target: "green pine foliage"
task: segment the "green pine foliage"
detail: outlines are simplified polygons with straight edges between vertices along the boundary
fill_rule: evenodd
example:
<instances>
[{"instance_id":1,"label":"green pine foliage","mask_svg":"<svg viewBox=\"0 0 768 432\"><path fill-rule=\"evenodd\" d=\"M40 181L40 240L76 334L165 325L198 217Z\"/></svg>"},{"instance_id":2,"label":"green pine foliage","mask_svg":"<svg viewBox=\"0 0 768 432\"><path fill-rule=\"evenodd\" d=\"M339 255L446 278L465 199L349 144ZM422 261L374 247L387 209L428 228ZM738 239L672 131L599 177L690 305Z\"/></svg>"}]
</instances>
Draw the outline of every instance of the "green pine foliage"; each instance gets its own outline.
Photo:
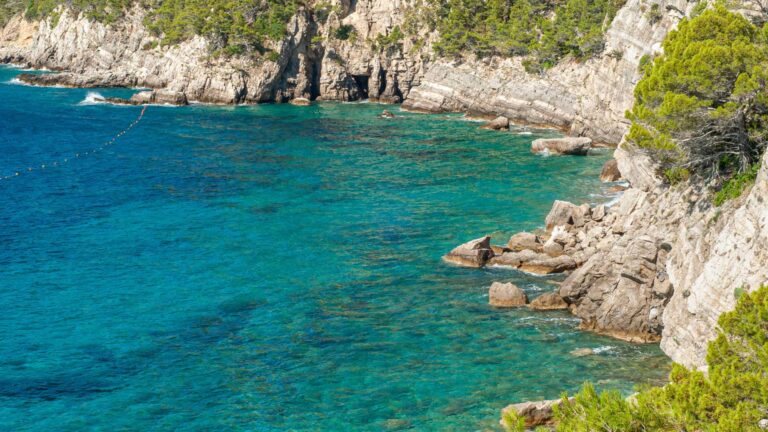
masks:
<instances>
[{"instance_id":1,"label":"green pine foliage","mask_svg":"<svg viewBox=\"0 0 768 432\"><path fill-rule=\"evenodd\" d=\"M632 122L627 141L651 154L671 183L693 177L708 179L723 176L728 177L748 170L758 162L768 142L768 28L758 28L740 14L730 12L721 4L692 18L683 20L676 31L671 32L663 43L664 53L643 68L644 76L635 89L635 104L628 117Z\"/></svg>"},{"instance_id":2,"label":"green pine foliage","mask_svg":"<svg viewBox=\"0 0 768 432\"><path fill-rule=\"evenodd\" d=\"M603 35L616 13L624 5L624 0L599 0L595 1L579 0L549 1L541 0L432 0L432 7L436 9L437 27L440 37L435 46L437 53L444 56L459 56L469 52L481 57L493 55L510 56L530 55L528 63L532 69L539 70L551 67L561 59L569 55L579 59L585 59L602 52L604 47Z\"/></svg>"},{"instance_id":3,"label":"green pine foliage","mask_svg":"<svg viewBox=\"0 0 768 432\"><path fill-rule=\"evenodd\" d=\"M199 34L206 37L215 51L226 54L264 53L266 40L280 40L285 34L287 21L297 12L298 4L295 0L162 0L157 6L153 7L146 21L147 27L161 37L164 45L175 44Z\"/></svg>"},{"instance_id":4,"label":"green pine foliage","mask_svg":"<svg viewBox=\"0 0 768 432\"><path fill-rule=\"evenodd\" d=\"M628 399L613 391L598 393L591 384L585 384L572 402L564 397L562 405L556 409L556 431L567 432L671 432L675 431L726 432L760 432L759 421L768 418L768 285L750 294L740 295L735 310L720 316L718 337L708 345L708 374L689 370L679 365L674 365L668 386L643 389ZM508 431L522 432L523 425L518 416L510 415L503 419Z\"/></svg>"},{"instance_id":5,"label":"green pine foliage","mask_svg":"<svg viewBox=\"0 0 768 432\"><path fill-rule=\"evenodd\" d=\"M760 164L755 164L749 169L741 173L735 175L726 181L718 192L716 192L713 198L713 204L718 207L730 200L737 198L742 195L743 191L755 182L760 166Z\"/></svg>"}]
</instances>

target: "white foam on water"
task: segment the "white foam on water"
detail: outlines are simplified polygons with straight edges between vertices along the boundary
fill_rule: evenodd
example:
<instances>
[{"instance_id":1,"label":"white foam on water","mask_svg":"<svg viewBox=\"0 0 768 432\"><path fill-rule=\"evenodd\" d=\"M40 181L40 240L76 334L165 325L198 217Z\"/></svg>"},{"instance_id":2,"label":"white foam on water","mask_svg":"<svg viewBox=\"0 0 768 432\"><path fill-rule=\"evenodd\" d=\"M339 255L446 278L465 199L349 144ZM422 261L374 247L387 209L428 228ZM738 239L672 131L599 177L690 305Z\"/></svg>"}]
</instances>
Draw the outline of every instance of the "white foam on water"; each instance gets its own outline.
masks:
<instances>
[{"instance_id":1,"label":"white foam on water","mask_svg":"<svg viewBox=\"0 0 768 432\"><path fill-rule=\"evenodd\" d=\"M90 105L94 105L98 104L105 103L105 99L104 96L97 92L93 91L89 91L86 96L84 100L77 104L81 106Z\"/></svg>"},{"instance_id":2,"label":"white foam on water","mask_svg":"<svg viewBox=\"0 0 768 432\"><path fill-rule=\"evenodd\" d=\"M611 346L599 346L601 347L593 348L592 350L595 354L599 354L613 351L615 347Z\"/></svg>"}]
</instances>

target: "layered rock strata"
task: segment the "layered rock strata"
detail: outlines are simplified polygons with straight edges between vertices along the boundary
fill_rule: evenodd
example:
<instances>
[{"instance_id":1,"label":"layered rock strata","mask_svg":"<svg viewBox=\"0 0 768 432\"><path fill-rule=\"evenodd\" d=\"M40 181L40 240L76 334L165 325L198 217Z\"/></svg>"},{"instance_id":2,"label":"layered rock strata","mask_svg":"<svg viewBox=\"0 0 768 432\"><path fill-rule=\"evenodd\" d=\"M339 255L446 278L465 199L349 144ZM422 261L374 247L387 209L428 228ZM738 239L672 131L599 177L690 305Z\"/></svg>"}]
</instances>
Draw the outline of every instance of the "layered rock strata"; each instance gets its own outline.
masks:
<instances>
[{"instance_id":1,"label":"layered rock strata","mask_svg":"<svg viewBox=\"0 0 768 432\"><path fill-rule=\"evenodd\" d=\"M31 84L83 87L146 87L184 93L190 101L227 104L281 101L300 98L349 101L366 98L373 98L389 102L400 102L419 81L425 61L423 54L428 48L415 49L408 38L387 48L377 48L368 43L379 35L386 36L405 19L406 4L365 0L351 3L335 0L328 5L332 12L321 23L310 9L302 8L287 24L285 38L269 43L270 55L225 57L213 55L205 38L197 37L174 46L162 46L142 23L147 11L137 6L122 19L109 25L91 21L64 8L57 10L58 18L31 23L17 16L0 32L0 61L63 72L54 74L24 76L24 81ZM342 25L350 28L355 37L341 41L333 33Z\"/></svg>"},{"instance_id":2,"label":"layered rock strata","mask_svg":"<svg viewBox=\"0 0 768 432\"><path fill-rule=\"evenodd\" d=\"M684 0L658 1L663 16L658 20L646 13L648 6L644 0L629 0L618 13L607 32L604 54L598 58L585 61L567 60L540 74L526 72L521 59L439 60L429 67L419 86L413 89L404 103L404 108L426 112L468 112L479 115L504 116L517 123L558 127L570 135L591 137L596 143L617 144L627 129L624 113L632 106L634 87L639 78L639 66L644 57L659 52L662 39L695 3Z\"/></svg>"}]
</instances>

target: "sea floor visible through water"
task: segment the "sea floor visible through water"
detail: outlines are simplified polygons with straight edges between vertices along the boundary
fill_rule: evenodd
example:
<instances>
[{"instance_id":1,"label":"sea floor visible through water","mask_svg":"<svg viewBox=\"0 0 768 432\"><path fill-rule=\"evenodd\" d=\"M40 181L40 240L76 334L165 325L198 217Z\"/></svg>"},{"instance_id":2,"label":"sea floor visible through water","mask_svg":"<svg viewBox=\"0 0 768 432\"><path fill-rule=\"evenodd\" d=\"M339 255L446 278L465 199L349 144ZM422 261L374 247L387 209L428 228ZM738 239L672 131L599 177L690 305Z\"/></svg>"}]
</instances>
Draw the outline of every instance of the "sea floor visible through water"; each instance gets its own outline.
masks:
<instances>
[{"instance_id":1,"label":"sea floor visible through water","mask_svg":"<svg viewBox=\"0 0 768 432\"><path fill-rule=\"evenodd\" d=\"M530 399L554 398L590 379L601 388L630 392L635 384L660 382L666 377L668 361L657 346L631 344L577 330L578 321L568 313L494 309L488 306L487 290L492 281L513 281L532 297L555 288L557 278L535 277L507 269L464 269L444 264L439 257L456 245L488 233L501 245L513 232L539 228L554 199L598 203L612 199L597 177L609 150L587 157L541 157L530 153L531 140L555 132L520 128L508 133L486 131L456 115L423 115L401 112L399 107L364 103L322 103L303 108L289 105L150 107L134 129L94 154L87 151L101 147L137 118L141 108L98 104L93 94L128 96L133 90L39 88L13 84L18 69L0 67L0 178L0 213L0 431L134 430L139 431L359 431L402 430L435 431L498 430L499 410L507 404ZM597 348L595 356L575 357L568 353L578 348ZM394 120L377 117L384 108L396 113Z\"/></svg>"}]
</instances>

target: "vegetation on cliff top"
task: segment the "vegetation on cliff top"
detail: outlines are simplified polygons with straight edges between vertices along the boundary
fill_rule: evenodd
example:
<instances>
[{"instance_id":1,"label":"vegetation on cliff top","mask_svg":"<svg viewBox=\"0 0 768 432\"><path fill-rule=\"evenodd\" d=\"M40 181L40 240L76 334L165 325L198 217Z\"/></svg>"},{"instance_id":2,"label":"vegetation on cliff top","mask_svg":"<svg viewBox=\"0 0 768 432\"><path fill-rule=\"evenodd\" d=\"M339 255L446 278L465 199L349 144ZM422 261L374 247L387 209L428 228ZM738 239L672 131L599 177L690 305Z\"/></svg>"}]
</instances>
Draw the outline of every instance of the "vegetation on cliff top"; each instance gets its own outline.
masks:
<instances>
[{"instance_id":1,"label":"vegetation on cliff top","mask_svg":"<svg viewBox=\"0 0 768 432\"><path fill-rule=\"evenodd\" d=\"M601 53L604 48L604 33L626 0L567 0L559 1L537 0L430 0L421 13L425 24L437 30L440 36L434 48L440 56L458 56L469 53L482 57L494 55L507 56L527 56L526 65L529 70L538 71L554 66L559 60L568 55L582 59Z\"/></svg>"},{"instance_id":2,"label":"vegetation on cliff top","mask_svg":"<svg viewBox=\"0 0 768 432\"><path fill-rule=\"evenodd\" d=\"M597 393L592 385L586 384L571 402L564 396L562 405L556 411L557 431L613 431L634 432L657 431L691 431L746 432L763 430L759 425L762 419L768 419L768 285L750 294L741 295L734 311L723 314L720 318L717 338L708 345L708 376L699 371L691 371L679 365L674 365L668 386L643 389L628 401L615 391ZM520 418L512 414L503 419L507 431L522 431Z\"/></svg>"},{"instance_id":3,"label":"vegetation on cliff top","mask_svg":"<svg viewBox=\"0 0 768 432\"><path fill-rule=\"evenodd\" d=\"M644 76L635 89L635 104L628 117L632 122L627 138L629 142L648 152L659 165L670 182L682 181L692 176L705 180L716 178L727 179L755 169L768 142L768 26L758 28L740 14L730 12L721 4L693 18L683 20L677 29L669 34L663 43L664 54L645 66Z\"/></svg>"}]
</instances>

